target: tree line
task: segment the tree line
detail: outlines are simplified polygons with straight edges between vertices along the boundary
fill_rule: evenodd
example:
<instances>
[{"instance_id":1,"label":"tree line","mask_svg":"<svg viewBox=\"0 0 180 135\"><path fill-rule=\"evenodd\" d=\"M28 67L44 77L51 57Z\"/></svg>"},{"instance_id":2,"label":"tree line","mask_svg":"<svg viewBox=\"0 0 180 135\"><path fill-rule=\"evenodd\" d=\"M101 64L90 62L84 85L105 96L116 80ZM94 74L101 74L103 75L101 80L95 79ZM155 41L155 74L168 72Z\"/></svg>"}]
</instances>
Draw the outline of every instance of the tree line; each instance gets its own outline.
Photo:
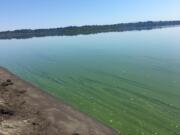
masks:
<instances>
[{"instance_id":1,"label":"tree line","mask_svg":"<svg viewBox=\"0 0 180 135\"><path fill-rule=\"evenodd\" d=\"M72 26L61 28L42 29L34 29L36 30L29 29L25 29L10 31L6 31L0 32L0 39L22 39L36 37L55 36L67 36L80 35L93 34L107 32L121 32L125 31L144 30L149 30L159 28L174 26L180 25L180 21L149 21L145 22L127 23L114 24L112 25L95 25L77 26Z\"/></svg>"}]
</instances>

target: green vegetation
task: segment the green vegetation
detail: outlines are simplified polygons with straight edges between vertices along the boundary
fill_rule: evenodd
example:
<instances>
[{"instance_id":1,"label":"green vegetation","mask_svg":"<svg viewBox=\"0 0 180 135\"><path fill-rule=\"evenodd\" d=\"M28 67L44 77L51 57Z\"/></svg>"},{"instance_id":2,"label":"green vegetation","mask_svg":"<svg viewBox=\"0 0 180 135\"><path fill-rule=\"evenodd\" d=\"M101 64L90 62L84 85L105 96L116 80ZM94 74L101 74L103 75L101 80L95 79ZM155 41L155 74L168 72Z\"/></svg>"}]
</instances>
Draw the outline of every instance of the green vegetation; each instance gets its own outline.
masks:
<instances>
[{"instance_id":1,"label":"green vegetation","mask_svg":"<svg viewBox=\"0 0 180 135\"><path fill-rule=\"evenodd\" d=\"M36 37L55 36L61 36L68 35L68 36L84 34L93 34L105 32L120 32L124 31L143 30L147 30L164 27L180 25L180 21L159 21L157 22L150 21L146 22L128 23L115 24L113 25L100 25L86 26L82 26L78 27L74 26L62 28L44 29L39 29L33 30L29 29L10 31L0 32L0 39L11 39L15 38L18 39L22 39Z\"/></svg>"}]
</instances>

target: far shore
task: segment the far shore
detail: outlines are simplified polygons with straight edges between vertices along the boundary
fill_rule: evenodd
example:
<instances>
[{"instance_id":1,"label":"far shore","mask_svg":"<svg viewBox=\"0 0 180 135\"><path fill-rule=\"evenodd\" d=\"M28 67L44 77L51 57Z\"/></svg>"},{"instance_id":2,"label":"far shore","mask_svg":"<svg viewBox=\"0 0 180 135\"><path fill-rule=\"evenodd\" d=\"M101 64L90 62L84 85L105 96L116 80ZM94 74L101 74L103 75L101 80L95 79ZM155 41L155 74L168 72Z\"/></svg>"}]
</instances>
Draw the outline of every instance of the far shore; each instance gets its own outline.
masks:
<instances>
[{"instance_id":1,"label":"far shore","mask_svg":"<svg viewBox=\"0 0 180 135\"><path fill-rule=\"evenodd\" d=\"M153 21L139 22L127 23L123 23L107 25L92 25L76 26L62 27L56 28L38 29L23 29L11 31L4 31L0 32L0 39L26 39L36 37L56 36L67 36L84 35L101 33L110 32L115 32L134 31L147 30L158 29L163 28L176 26L180 26L180 20L175 20L177 21Z\"/></svg>"}]
</instances>

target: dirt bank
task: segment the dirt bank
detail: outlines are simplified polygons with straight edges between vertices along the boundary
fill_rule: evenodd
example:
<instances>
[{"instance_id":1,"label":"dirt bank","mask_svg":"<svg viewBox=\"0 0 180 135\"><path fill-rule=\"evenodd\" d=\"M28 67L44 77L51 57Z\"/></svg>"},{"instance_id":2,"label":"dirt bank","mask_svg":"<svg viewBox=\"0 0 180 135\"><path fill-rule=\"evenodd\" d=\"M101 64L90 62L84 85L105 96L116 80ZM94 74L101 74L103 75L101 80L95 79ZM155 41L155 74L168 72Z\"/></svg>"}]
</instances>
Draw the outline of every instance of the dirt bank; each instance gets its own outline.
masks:
<instances>
[{"instance_id":1,"label":"dirt bank","mask_svg":"<svg viewBox=\"0 0 180 135\"><path fill-rule=\"evenodd\" d=\"M26 82L22 80L5 69L0 67L0 135L117 135L113 130L99 123L95 120L88 117L84 114L73 108L39 89Z\"/></svg>"}]
</instances>

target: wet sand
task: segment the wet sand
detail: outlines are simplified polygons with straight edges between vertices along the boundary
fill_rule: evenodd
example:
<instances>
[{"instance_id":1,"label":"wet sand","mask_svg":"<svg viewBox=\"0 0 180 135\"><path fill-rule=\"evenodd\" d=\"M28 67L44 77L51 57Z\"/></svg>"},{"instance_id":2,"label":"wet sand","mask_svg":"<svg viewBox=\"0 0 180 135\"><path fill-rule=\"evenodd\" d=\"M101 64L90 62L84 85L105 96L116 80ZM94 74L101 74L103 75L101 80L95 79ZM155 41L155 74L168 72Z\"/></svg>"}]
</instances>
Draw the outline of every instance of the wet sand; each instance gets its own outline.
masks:
<instances>
[{"instance_id":1,"label":"wet sand","mask_svg":"<svg viewBox=\"0 0 180 135\"><path fill-rule=\"evenodd\" d=\"M60 100L52 96L40 89L21 79L4 68L0 67L0 135L118 135L113 129L109 128L98 122L94 119L89 117L85 114L70 106L66 104Z\"/></svg>"}]
</instances>

